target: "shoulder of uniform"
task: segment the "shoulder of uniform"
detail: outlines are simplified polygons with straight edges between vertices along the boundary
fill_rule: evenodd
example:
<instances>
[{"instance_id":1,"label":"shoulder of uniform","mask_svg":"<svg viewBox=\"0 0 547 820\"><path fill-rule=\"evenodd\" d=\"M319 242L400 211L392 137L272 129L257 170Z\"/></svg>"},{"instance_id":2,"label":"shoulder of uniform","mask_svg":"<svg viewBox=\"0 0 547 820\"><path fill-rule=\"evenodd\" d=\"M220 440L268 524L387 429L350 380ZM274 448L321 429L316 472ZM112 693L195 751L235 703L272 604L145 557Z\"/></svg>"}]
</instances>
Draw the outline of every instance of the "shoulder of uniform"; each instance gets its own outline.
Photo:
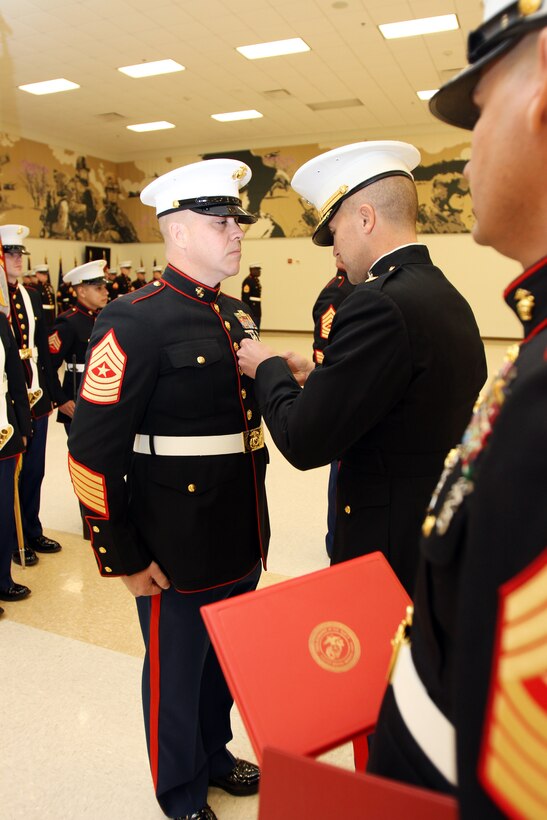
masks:
<instances>
[{"instance_id":1,"label":"shoulder of uniform","mask_svg":"<svg viewBox=\"0 0 547 820\"><path fill-rule=\"evenodd\" d=\"M128 298L127 300L130 304L135 305L142 302L163 292L167 288L165 282L157 280L149 283L137 291L127 294Z\"/></svg>"}]
</instances>

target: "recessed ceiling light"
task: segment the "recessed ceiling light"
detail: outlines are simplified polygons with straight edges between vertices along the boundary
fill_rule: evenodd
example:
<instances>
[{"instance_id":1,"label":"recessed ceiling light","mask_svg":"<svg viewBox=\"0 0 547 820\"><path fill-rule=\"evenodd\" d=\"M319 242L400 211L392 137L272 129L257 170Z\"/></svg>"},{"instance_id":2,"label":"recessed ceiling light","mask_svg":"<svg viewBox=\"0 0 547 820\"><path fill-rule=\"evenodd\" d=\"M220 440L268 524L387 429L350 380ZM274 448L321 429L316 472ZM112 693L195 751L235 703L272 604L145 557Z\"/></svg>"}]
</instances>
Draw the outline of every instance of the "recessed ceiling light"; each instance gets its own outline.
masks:
<instances>
[{"instance_id":1,"label":"recessed ceiling light","mask_svg":"<svg viewBox=\"0 0 547 820\"><path fill-rule=\"evenodd\" d=\"M43 95L76 89L81 87L77 84L62 78L19 86L20 90L36 95Z\"/></svg>"},{"instance_id":2,"label":"recessed ceiling light","mask_svg":"<svg viewBox=\"0 0 547 820\"><path fill-rule=\"evenodd\" d=\"M310 51L310 47L300 38L289 39L269 42L239 47L235 49L248 59L259 59L268 57L279 56Z\"/></svg>"},{"instance_id":3,"label":"recessed ceiling light","mask_svg":"<svg viewBox=\"0 0 547 820\"><path fill-rule=\"evenodd\" d=\"M263 116L261 113L255 110L244 110L246 111L241 111L222 113L211 115L211 118L221 122L244 120L262 118Z\"/></svg>"},{"instance_id":4,"label":"recessed ceiling light","mask_svg":"<svg viewBox=\"0 0 547 820\"><path fill-rule=\"evenodd\" d=\"M169 122L165 121L158 121L152 122L130 125L125 127L129 130L140 132L163 130L173 128L175 128L175 125Z\"/></svg>"},{"instance_id":5,"label":"recessed ceiling light","mask_svg":"<svg viewBox=\"0 0 547 820\"><path fill-rule=\"evenodd\" d=\"M171 59L162 60L149 62L144 62L137 64L118 68L119 71L133 78L140 78L170 73L186 70L185 67Z\"/></svg>"},{"instance_id":6,"label":"recessed ceiling light","mask_svg":"<svg viewBox=\"0 0 547 820\"><path fill-rule=\"evenodd\" d=\"M458 21L456 14L443 15L378 25L378 27L385 39L394 39L434 33L456 30L460 27Z\"/></svg>"},{"instance_id":7,"label":"recessed ceiling light","mask_svg":"<svg viewBox=\"0 0 547 820\"><path fill-rule=\"evenodd\" d=\"M421 90L416 92L416 93L420 100L427 101L429 100L437 93L438 89L432 89L430 90Z\"/></svg>"}]
</instances>

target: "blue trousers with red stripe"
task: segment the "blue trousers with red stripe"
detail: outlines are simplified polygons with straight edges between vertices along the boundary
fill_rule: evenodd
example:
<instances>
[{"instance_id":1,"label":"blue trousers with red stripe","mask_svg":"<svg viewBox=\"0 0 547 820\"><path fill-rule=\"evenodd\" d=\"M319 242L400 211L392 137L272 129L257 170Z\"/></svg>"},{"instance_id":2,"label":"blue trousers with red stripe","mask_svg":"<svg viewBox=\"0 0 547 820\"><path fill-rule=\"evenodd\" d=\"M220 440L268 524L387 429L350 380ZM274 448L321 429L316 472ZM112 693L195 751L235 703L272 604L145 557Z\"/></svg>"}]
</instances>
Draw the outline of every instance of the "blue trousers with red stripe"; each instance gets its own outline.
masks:
<instances>
[{"instance_id":1,"label":"blue trousers with red stripe","mask_svg":"<svg viewBox=\"0 0 547 820\"><path fill-rule=\"evenodd\" d=\"M261 572L260 563L249 575L238 581L198 593L179 593L173 588L154 596L137 598L138 613L146 648L142 684L143 709L151 771L157 798L162 810L169 817L191 814L206 805L209 778L227 775L232 769L236 761L225 746L232 739L230 712L233 702L200 613L201 606L238 595L256 588Z\"/></svg>"}]
</instances>

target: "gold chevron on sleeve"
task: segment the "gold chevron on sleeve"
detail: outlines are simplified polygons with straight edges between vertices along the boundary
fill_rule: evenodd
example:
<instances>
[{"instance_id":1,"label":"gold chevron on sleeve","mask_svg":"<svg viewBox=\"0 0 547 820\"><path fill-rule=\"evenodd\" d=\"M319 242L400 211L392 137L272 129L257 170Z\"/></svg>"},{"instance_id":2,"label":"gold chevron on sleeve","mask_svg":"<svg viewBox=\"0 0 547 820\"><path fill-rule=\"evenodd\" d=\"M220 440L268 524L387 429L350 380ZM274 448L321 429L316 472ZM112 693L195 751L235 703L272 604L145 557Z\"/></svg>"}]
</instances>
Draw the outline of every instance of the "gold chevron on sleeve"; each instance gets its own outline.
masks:
<instances>
[{"instance_id":1,"label":"gold chevron on sleeve","mask_svg":"<svg viewBox=\"0 0 547 820\"><path fill-rule=\"evenodd\" d=\"M489 710L485 721L481 765L481 778L486 789L499 806L509 814L525 818L547 817L547 795L545 787L547 780L547 549L532 564L500 589L497 644L495 648Z\"/></svg>"}]
</instances>

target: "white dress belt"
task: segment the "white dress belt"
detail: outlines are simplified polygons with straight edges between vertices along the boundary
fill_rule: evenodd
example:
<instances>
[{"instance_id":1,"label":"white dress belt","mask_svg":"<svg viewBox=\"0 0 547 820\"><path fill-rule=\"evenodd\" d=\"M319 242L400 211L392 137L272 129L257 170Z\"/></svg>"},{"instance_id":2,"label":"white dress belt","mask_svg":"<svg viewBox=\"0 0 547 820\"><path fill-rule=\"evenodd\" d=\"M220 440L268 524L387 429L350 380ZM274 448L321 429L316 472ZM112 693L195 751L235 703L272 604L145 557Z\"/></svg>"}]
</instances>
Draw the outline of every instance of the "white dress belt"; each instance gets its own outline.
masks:
<instances>
[{"instance_id":1,"label":"white dress belt","mask_svg":"<svg viewBox=\"0 0 547 820\"><path fill-rule=\"evenodd\" d=\"M72 372L76 371L77 372L84 372L85 367L85 363L75 363L77 364L69 363L67 361L66 366L67 371Z\"/></svg>"},{"instance_id":2,"label":"white dress belt","mask_svg":"<svg viewBox=\"0 0 547 820\"><path fill-rule=\"evenodd\" d=\"M42 309L45 310L54 310L55 308L55 306L50 304L42 304Z\"/></svg>"},{"instance_id":3,"label":"white dress belt","mask_svg":"<svg viewBox=\"0 0 547 820\"><path fill-rule=\"evenodd\" d=\"M259 427L249 431L244 431L240 433L208 436L169 436L136 434L133 447L134 452L145 455L170 456L200 456L223 455L252 452L264 446L263 428Z\"/></svg>"},{"instance_id":4,"label":"white dress belt","mask_svg":"<svg viewBox=\"0 0 547 820\"><path fill-rule=\"evenodd\" d=\"M250 301L259 302L261 301L261 297L254 297L253 296L249 297L249 299Z\"/></svg>"},{"instance_id":5,"label":"white dress belt","mask_svg":"<svg viewBox=\"0 0 547 820\"><path fill-rule=\"evenodd\" d=\"M410 733L432 763L453 786L457 786L456 739L454 727L431 699L415 668L409 643L403 643L400 648L391 682L398 709Z\"/></svg>"}]
</instances>

